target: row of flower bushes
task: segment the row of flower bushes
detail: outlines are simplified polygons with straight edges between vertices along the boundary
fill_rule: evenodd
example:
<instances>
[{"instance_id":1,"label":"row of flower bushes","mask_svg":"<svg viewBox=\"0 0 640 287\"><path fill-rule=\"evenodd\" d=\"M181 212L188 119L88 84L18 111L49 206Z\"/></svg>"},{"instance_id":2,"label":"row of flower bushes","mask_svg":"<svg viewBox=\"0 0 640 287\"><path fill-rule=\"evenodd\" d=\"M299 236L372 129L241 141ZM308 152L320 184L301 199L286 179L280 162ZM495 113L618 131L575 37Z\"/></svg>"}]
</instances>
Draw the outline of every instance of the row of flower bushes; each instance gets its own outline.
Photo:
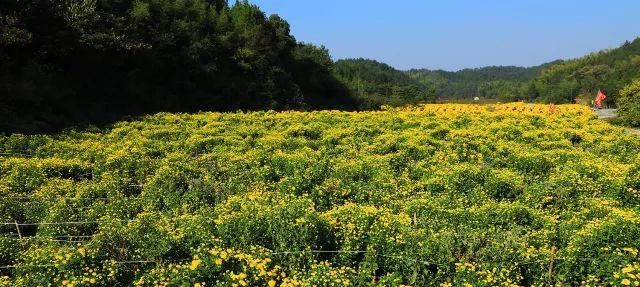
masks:
<instances>
[{"instance_id":1,"label":"row of flower bushes","mask_svg":"<svg viewBox=\"0 0 640 287\"><path fill-rule=\"evenodd\" d=\"M637 285L640 237L640 140L621 129L597 120L591 111L581 106L562 105L552 109L543 105L510 104L486 106L453 104L392 108L376 112L285 112L160 114L118 124L104 131L72 131L52 136L0 136L0 249L0 286L123 286L462 286Z\"/></svg>"}]
</instances>

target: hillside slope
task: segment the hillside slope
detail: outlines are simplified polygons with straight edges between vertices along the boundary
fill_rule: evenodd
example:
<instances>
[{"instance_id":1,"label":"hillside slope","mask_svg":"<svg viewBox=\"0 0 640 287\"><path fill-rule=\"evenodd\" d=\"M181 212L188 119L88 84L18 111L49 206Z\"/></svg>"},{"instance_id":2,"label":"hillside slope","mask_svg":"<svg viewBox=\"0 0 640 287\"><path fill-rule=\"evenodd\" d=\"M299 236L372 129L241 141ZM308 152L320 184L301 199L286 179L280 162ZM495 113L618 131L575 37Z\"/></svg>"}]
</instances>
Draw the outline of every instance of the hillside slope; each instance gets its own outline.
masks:
<instances>
[{"instance_id":1,"label":"hillside slope","mask_svg":"<svg viewBox=\"0 0 640 287\"><path fill-rule=\"evenodd\" d=\"M630 41L626 42L617 48L600 51L576 59L566 60L559 60L528 68L511 66L496 66L473 69L465 69L454 72L435 70L415 69L407 71L410 76L423 84L436 90L440 99L448 99L471 98L477 96L487 98L496 98L507 101L514 100L525 100L529 101L565 103L570 102L577 98L591 99L600 88L608 94L607 104L611 106L615 105L621 89L635 79L640 78L640 38Z\"/></svg>"},{"instance_id":2,"label":"hillside slope","mask_svg":"<svg viewBox=\"0 0 640 287\"><path fill-rule=\"evenodd\" d=\"M365 103L365 107L375 107L382 104L395 105L432 102L435 98L435 91L420 83L403 72L396 69L386 64L373 60L358 58L360 59L352 59L338 60L333 67L333 72L336 77L349 88L351 94Z\"/></svg>"},{"instance_id":3,"label":"hillside slope","mask_svg":"<svg viewBox=\"0 0 640 287\"><path fill-rule=\"evenodd\" d=\"M229 4L223 0L195 1L79 1L61 1L57 0L25 1L10 0L0 6L0 132L34 133L55 131L68 127L87 124L106 124L127 117L162 111L173 112L256 110L313 109L355 109L357 105L344 86L331 75L330 70L333 63L326 48L297 42L291 33L288 22L276 15L267 16L261 9L245 0Z\"/></svg>"},{"instance_id":4,"label":"hillside slope","mask_svg":"<svg viewBox=\"0 0 640 287\"><path fill-rule=\"evenodd\" d=\"M631 83L633 79L640 77L640 37L630 42L626 42L618 48L596 52L580 58L566 61L551 66L543 71L533 82L536 88L538 100L550 102L568 102L577 97L593 98L599 88L608 93L608 103L614 104L622 88Z\"/></svg>"},{"instance_id":5,"label":"hillside slope","mask_svg":"<svg viewBox=\"0 0 640 287\"><path fill-rule=\"evenodd\" d=\"M407 74L421 83L435 89L438 95L442 99L450 99L471 98L477 96L481 97L494 98L511 96L514 94L519 94L519 87L522 83L537 77L543 69L562 61L557 61L533 67L501 66L493 66L471 69L464 69L456 72L440 70L414 69L407 71Z\"/></svg>"}]
</instances>

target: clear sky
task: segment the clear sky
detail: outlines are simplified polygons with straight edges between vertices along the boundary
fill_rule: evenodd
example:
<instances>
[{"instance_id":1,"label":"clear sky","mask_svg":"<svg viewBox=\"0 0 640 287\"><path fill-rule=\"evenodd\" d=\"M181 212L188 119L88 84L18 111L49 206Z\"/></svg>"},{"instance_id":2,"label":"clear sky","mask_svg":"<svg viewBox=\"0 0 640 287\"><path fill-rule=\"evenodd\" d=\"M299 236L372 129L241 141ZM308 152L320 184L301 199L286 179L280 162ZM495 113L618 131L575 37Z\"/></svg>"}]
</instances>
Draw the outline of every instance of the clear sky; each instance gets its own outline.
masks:
<instances>
[{"instance_id":1,"label":"clear sky","mask_svg":"<svg viewBox=\"0 0 640 287\"><path fill-rule=\"evenodd\" d=\"M398 0L394 1L366 0L249 0L269 14L277 13L291 24L293 34L300 41L325 45L330 51L334 59L361 57L382 61L400 69L419 68L454 70L491 65L511 65L528 66L540 64L557 59L575 58L598 50L617 47L624 42L640 36L640 0Z\"/></svg>"}]
</instances>

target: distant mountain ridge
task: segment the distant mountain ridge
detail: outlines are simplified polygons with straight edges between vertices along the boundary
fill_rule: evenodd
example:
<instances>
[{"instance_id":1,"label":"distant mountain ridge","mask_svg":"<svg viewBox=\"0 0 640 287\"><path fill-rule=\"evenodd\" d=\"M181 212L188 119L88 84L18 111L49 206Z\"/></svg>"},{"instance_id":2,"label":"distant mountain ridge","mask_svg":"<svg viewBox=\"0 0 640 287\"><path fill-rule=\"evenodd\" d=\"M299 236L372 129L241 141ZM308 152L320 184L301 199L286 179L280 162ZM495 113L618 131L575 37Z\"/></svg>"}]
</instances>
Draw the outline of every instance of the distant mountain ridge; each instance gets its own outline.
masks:
<instances>
[{"instance_id":1,"label":"distant mountain ridge","mask_svg":"<svg viewBox=\"0 0 640 287\"><path fill-rule=\"evenodd\" d=\"M436 89L440 98L469 98L477 96L489 96L478 91L483 88L483 84L494 82L510 82L519 84L535 78L545 69L552 65L563 62L559 60L548 63L531 67L507 66L490 66L478 68L464 69L455 72L440 70L416 69L412 69L406 72L409 75L421 83Z\"/></svg>"},{"instance_id":2,"label":"distant mountain ridge","mask_svg":"<svg viewBox=\"0 0 640 287\"><path fill-rule=\"evenodd\" d=\"M334 70L335 76L353 91L359 98L372 99L377 102L400 104L404 100L408 103L434 98L445 99L469 99L475 97L498 99L504 101L524 100L528 101L561 103L572 102L577 98L589 98L601 89L607 92L609 105L614 105L621 89L635 79L640 77L640 37L630 42L628 41L617 48L604 50L574 59L554 61L531 67L505 66L490 66L452 71L421 69L413 69L406 71L400 71L384 63L366 59L349 59L337 61ZM399 96L393 93L393 87L416 87L419 94L428 95L422 98L413 94Z\"/></svg>"},{"instance_id":3,"label":"distant mountain ridge","mask_svg":"<svg viewBox=\"0 0 640 287\"><path fill-rule=\"evenodd\" d=\"M398 70L387 64L369 59L358 58L356 59L345 59L336 61L333 70L334 75L351 90L351 94L372 106L381 104L398 105L410 103L431 102L436 98L445 99L463 99L478 96L491 98L510 97L503 100L513 100L519 93L519 86L541 75L542 71L553 65L564 62L559 60L532 67L504 66L492 66L464 69L455 72L442 70L416 69L405 71Z\"/></svg>"}]
</instances>

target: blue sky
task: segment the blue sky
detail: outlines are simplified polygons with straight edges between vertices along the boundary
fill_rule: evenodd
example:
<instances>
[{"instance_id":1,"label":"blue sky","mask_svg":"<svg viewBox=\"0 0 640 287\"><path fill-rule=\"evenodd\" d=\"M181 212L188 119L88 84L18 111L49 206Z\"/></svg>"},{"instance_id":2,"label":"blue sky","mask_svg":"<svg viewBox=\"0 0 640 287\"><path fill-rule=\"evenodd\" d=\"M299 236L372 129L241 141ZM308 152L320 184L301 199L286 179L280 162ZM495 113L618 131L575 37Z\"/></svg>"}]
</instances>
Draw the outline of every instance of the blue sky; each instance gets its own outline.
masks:
<instances>
[{"instance_id":1,"label":"blue sky","mask_svg":"<svg viewBox=\"0 0 640 287\"><path fill-rule=\"evenodd\" d=\"M300 41L325 45L330 51L334 59L361 57L382 61L400 69L419 68L454 70L491 65L512 65L527 66L536 65L557 59L575 58L598 50L617 47L625 41L640 37L640 0L438 0L400 0L394 1L362 0L249 0L259 6L268 14L277 13L291 24L293 35Z\"/></svg>"}]
</instances>

